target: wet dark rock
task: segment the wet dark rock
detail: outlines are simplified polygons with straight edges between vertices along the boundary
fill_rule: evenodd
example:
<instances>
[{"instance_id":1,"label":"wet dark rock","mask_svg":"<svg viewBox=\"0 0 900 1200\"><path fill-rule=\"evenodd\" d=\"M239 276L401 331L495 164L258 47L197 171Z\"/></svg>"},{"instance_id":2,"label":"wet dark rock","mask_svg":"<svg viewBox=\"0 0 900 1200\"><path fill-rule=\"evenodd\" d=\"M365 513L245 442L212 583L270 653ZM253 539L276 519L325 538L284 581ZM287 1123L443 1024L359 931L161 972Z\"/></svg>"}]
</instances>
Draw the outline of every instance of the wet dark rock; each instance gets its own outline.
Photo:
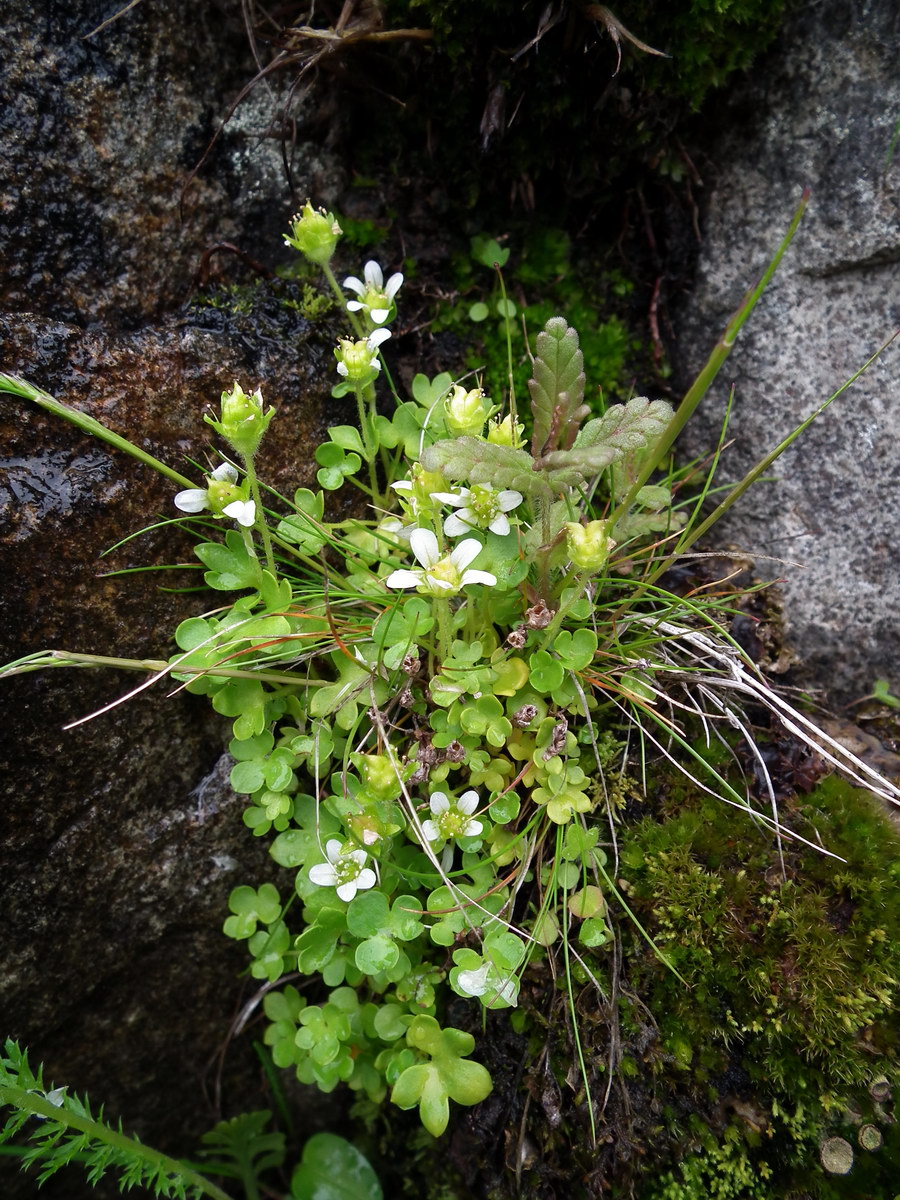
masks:
<instances>
[{"instance_id":1,"label":"wet dark rock","mask_svg":"<svg viewBox=\"0 0 900 1200\"><path fill-rule=\"evenodd\" d=\"M729 436L736 440L722 460L721 478L735 480L838 389L900 325L900 157L896 152L896 122L900 104L900 10L892 0L872 0L852 7L832 1L801 6L767 61L760 63L751 81L735 89L720 115L722 132L707 149L711 188L696 286L681 312L676 357L684 381L700 367L745 292L771 256L806 185L813 195L800 231L683 442L688 454L706 453L715 446L732 382L737 392ZM791 638L808 680L844 702L867 694L878 676L900 682L900 634L896 617L897 422L900 357L896 344L774 465L777 482L759 484L719 528L715 540L776 561L759 560L759 569L771 578L785 576L785 610Z\"/></svg>"},{"instance_id":2,"label":"wet dark rock","mask_svg":"<svg viewBox=\"0 0 900 1200\"><path fill-rule=\"evenodd\" d=\"M60 669L4 680L2 871L4 927L0 1001L5 1034L19 1038L47 1063L49 1077L89 1092L146 1139L186 1153L216 1118L213 1067L242 994L249 994L244 951L221 934L230 888L269 877L264 841L251 838L240 819L244 801L230 790L222 754L228 727L210 713L208 701L160 684L74 730L61 727L109 704L147 679L144 673ZM99 557L132 532L179 516L171 501L178 485L23 400L0 399L0 539L3 567L0 661L49 648L144 658L167 658L176 622L221 603L190 569L108 576L108 572L192 562L191 540L178 525L165 524ZM329 395L333 365L331 334L316 331L265 286L257 295L258 316L199 309L119 337L30 316L0 316L0 362L201 482L186 458L219 462L203 412L235 378L262 390L279 411L260 457L260 474L282 492L315 483L311 447L323 439L327 423L349 417ZM224 1054L224 1104L239 1108L264 1107L266 1098L250 1048L245 1044ZM79 1196L70 1177L59 1194Z\"/></svg>"},{"instance_id":3,"label":"wet dark rock","mask_svg":"<svg viewBox=\"0 0 900 1200\"><path fill-rule=\"evenodd\" d=\"M0 0L0 140L4 184L0 201L0 309L30 311L76 323L136 324L185 301L205 248L222 241L236 242L258 260L281 254L281 230L297 201L309 192L328 204L340 175L328 158L308 143L293 149L295 191L293 198L284 173L279 139L281 82L263 90L224 132L186 193L182 191L240 91L256 72L238 5L222 0L188 7L170 0L138 4L90 37L86 36L117 8L82 0L53 0L35 5Z\"/></svg>"}]
</instances>

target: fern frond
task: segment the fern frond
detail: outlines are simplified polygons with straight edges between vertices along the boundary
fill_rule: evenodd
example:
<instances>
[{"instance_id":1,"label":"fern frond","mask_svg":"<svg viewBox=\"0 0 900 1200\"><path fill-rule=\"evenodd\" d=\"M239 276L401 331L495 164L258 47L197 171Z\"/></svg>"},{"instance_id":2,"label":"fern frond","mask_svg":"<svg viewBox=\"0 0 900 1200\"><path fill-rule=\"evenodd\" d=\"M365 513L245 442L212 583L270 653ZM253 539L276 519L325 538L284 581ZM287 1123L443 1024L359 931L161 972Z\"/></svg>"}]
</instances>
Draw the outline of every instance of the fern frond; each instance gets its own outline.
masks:
<instances>
[{"instance_id":1,"label":"fern frond","mask_svg":"<svg viewBox=\"0 0 900 1200\"><path fill-rule=\"evenodd\" d=\"M265 1132L272 1115L267 1109L240 1114L232 1119L220 1122L200 1139L209 1149L201 1151L206 1169L215 1174L241 1180L248 1195L253 1194L260 1175L283 1164L285 1152L285 1138L283 1132Z\"/></svg>"},{"instance_id":2,"label":"fern frond","mask_svg":"<svg viewBox=\"0 0 900 1200\"><path fill-rule=\"evenodd\" d=\"M185 1164L142 1144L138 1139L123 1133L120 1121L115 1129L104 1119L102 1107L95 1116L91 1111L88 1099L68 1094L66 1087L45 1089L42 1067L33 1072L25 1051L9 1038L0 1057L0 1106L11 1109L0 1131L0 1145L24 1133L30 1144L21 1149L21 1167L36 1166L40 1184L69 1163L77 1162L86 1168L89 1182L95 1185L108 1171L118 1173L118 1185L124 1192L138 1185L167 1200L197 1200L204 1195L216 1200L230 1200L226 1193Z\"/></svg>"}]
</instances>

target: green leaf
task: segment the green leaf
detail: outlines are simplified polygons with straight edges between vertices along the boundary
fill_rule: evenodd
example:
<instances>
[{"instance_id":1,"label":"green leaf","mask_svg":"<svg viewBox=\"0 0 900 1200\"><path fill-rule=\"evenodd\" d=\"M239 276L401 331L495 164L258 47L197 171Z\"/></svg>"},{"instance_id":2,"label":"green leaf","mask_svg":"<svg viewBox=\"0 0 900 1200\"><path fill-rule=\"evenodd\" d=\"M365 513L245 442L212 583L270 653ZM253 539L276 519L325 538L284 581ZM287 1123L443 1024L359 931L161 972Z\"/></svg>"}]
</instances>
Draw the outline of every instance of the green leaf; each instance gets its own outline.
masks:
<instances>
[{"instance_id":1,"label":"green leaf","mask_svg":"<svg viewBox=\"0 0 900 1200\"><path fill-rule=\"evenodd\" d=\"M291 1181L291 1197L295 1200L383 1200L383 1192L379 1181L371 1165L361 1152L349 1142L334 1134L320 1133L312 1136L305 1144L301 1162L294 1171Z\"/></svg>"},{"instance_id":2,"label":"green leaf","mask_svg":"<svg viewBox=\"0 0 900 1200\"><path fill-rule=\"evenodd\" d=\"M549 495L547 480L533 470L533 459L526 451L508 446L496 445L471 437L461 437L437 442L422 453L422 462L426 470L439 472L452 481L467 481L472 484L490 486L498 490L513 489L530 496Z\"/></svg>"},{"instance_id":3,"label":"green leaf","mask_svg":"<svg viewBox=\"0 0 900 1200\"><path fill-rule=\"evenodd\" d=\"M478 301L472 304L468 311L469 319L476 323L484 321L489 316L489 309L486 303Z\"/></svg>"},{"instance_id":4,"label":"green leaf","mask_svg":"<svg viewBox=\"0 0 900 1200\"><path fill-rule=\"evenodd\" d=\"M346 451L355 452L364 458L365 450L360 432L355 426L342 425L327 428L332 441Z\"/></svg>"},{"instance_id":5,"label":"green leaf","mask_svg":"<svg viewBox=\"0 0 900 1200\"><path fill-rule=\"evenodd\" d=\"M259 564L256 559L251 558L240 534L235 530L228 530L225 537L225 545L217 543L202 543L195 548L196 556L210 569L203 574L207 585L216 590L239 590L256 586L259 579Z\"/></svg>"},{"instance_id":6,"label":"green leaf","mask_svg":"<svg viewBox=\"0 0 900 1200\"><path fill-rule=\"evenodd\" d=\"M356 947L355 958L356 967L368 975L374 975L383 971L389 971L398 963L400 956L400 949L390 937L378 934L363 941Z\"/></svg>"},{"instance_id":7,"label":"green leaf","mask_svg":"<svg viewBox=\"0 0 900 1200\"><path fill-rule=\"evenodd\" d=\"M382 891L374 890L357 894L348 906L346 915L347 927L350 933L357 937L368 938L387 928L390 920L390 911L387 898Z\"/></svg>"},{"instance_id":8,"label":"green leaf","mask_svg":"<svg viewBox=\"0 0 900 1200\"><path fill-rule=\"evenodd\" d=\"M453 383L452 375L445 372L440 374L430 381L426 375L419 373L414 377L412 385L412 394L416 401L426 409L430 409L442 399L449 391Z\"/></svg>"},{"instance_id":9,"label":"green leaf","mask_svg":"<svg viewBox=\"0 0 900 1200\"><path fill-rule=\"evenodd\" d=\"M536 340L536 351L533 364L534 376L528 383L534 422L532 449L536 458L550 450L555 450L562 440L564 447L571 446L579 423L590 411L583 403L585 384L582 353L579 347L578 335L561 316L550 319Z\"/></svg>"},{"instance_id":10,"label":"green leaf","mask_svg":"<svg viewBox=\"0 0 900 1200\"><path fill-rule=\"evenodd\" d=\"M571 473L576 472L582 482L598 474L628 453L636 452L655 442L672 419L672 408L667 402L635 397L625 405L612 405L602 417L587 423L572 448L548 453L538 459L538 467L553 472L563 472L562 478L571 483Z\"/></svg>"},{"instance_id":11,"label":"green leaf","mask_svg":"<svg viewBox=\"0 0 900 1200\"><path fill-rule=\"evenodd\" d=\"M502 248L497 240L482 234L472 236L470 243L472 258L480 264L492 269L496 266L503 267L508 260L510 253L509 248Z\"/></svg>"}]
</instances>

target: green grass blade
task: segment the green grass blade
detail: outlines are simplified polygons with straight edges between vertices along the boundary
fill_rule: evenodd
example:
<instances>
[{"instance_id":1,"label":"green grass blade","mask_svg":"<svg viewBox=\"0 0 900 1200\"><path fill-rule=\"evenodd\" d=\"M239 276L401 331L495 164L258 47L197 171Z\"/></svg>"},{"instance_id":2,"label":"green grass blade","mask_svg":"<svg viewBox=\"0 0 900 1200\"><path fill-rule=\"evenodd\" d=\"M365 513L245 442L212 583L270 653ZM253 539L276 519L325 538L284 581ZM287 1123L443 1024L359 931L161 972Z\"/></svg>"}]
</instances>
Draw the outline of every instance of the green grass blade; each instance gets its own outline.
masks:
<instances>
[{"instance_id":1,"label":"green grass blade","mask_svg":"<svg viewBox=\"0 0 900 1200\"><path fill-rule=\"evenodd\" d=\"M806 189L796 210L786 234L757 284L747 293L706 363L683 398L670 423L647 458L644 465L624 499L614 511L609 520L610 532L620 516L628 512L638 493L663 461L675 440L697 408L729 355L740 330L752 312L778 267L798 228L809 202L810 192Z\"/></svg>"},{"instance_id":2,"label":"green grass blade","mask_svg":"<svg viewBox=\"0 0 900 1200\"><path fill-rule=\"evenodd\" d=\"M185 488L195 487L196 483L125 438L115 433L94 418L56 399L36 386L17 376L0 372L0 393L7 393L34 402L45 410L70 422L83 431L130 455Z\"/></svg>"}]
</instances>

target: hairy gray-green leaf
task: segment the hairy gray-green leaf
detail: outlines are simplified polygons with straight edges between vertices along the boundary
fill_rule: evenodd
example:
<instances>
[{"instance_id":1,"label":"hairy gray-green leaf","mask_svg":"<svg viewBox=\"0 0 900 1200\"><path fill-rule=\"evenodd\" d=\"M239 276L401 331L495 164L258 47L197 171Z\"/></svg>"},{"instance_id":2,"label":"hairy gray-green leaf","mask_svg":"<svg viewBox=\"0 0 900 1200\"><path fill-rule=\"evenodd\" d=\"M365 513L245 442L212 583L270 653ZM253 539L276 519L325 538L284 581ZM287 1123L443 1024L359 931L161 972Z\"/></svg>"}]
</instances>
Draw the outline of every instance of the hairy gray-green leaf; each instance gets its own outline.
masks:
<instances>
[{"instance_id":1,"label":"hairy gray-green leaf","mask_svg":"<svg viewBox=\"0 0 900 1200\"><path fill-rule=\"evenodd\" d=\"M512 489L533 497L548 494L547 479L534 471L532 458L526 451L508 446L496 445L471 437L461 437L454 439L441 441L426 449L421 458L426 470L439 472L452 481L463 481L496 489Z\"/></svg>"},{"instance_id":2,"label":"hairy gray-green leaf","mask_svg":"<svg viewBox=\"0 0 900 1200\"><path fill-rule=\"evenodd\" d=\"M634 398L624 405L614 405L601 417L588 422L578 436L572 450L552 452L538 460L537 467L553 472L566 471L569 483L568 472L575 471L585 480L599 473L628 453L641 450L653 442L662 434L672 417L672 408L666 401L651 401L645 398Z\"/></svg>"},{"instance_id":3,"label":"hairy gray-green leaf","mask_svg":"<svg viewBox=\"0 0 900 1200\"><path fill-rule=\"evenodd\" d=\"M532 403L533 421L532 449L535 456L560 445L571 446L578 423L590 412L583 402L585 383L582 353L579 348L578 335L561 316L550 319L536 340L536 352L533 365L534 374L528 385Z\"/></svg>"}]
</instances>

